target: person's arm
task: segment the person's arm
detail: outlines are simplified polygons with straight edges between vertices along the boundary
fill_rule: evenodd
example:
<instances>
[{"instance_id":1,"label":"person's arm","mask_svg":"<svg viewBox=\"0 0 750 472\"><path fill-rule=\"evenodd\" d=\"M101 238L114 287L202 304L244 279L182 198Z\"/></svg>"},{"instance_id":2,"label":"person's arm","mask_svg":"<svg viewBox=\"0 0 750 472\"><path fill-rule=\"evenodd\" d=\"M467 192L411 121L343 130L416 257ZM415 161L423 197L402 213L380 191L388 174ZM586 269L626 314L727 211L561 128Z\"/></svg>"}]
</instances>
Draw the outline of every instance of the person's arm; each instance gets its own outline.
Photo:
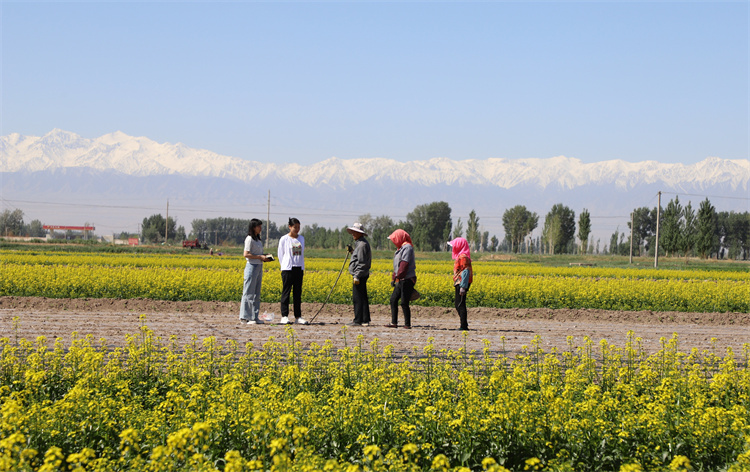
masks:
<instances>
[{"instance_id":1,"label":"person's arm","mask_svg":"<svg viewBox=\"0 0 750 472\"><path fill-rule=\"evenodd\" d=\"M280 266L281 270L283 270L285 261L284 256L286 252L286 239L285 237L281 237L279 243L277 253Z\"/></svg>"},{"instance_id":2,"label":"person's arm","mask_svg":"<svg viewBox=\"0 0 750 472\"><path fill-rule=\"evenodd\" d=\"M251 253L252 245L252 240L248 241L246 238L245 242L243 256L247 259L245 260L255 259L259 259L265 262L265 260L258 256Z\"/></svg>"},{"instance_id":3,"label":"person's arm","mask_svg":"<svg viewBox=\"0 0 750 472\"><path fill-rule=\"evenodd\" d=\"M262 261L262 262L266 262L266 259L264 255L255 255L253 254L249 251L244 251L244 253L243 254L245 258L250 259L258 259Z\"/></svg>"},{"instance_id":4,"label":"person's arm","mask_svg":"<svg viewBox=\"0 0 750 472\"><path fill-rule=\"evenodd\" d=\"M305 240L304 236L300 235L298 237L298 241L300 242L301 246L301 252L300 256L301 262L301 268L304 272L305 268L304 252L305 248Z\"/></svg>"},{"instance_id":5,"label":"person's arm","mask_svg":"<svg viewBox=\"0 0 750 472\"><path fill-rule=\"evenodd\" d=\"M403 260L399 262L398 270L395 275L394 278L397 280L401 280L405 274L408 268L409 262Z\"/></svg>"},{"instance_id":6,"label":"person's arm","mask_svg":"<svg viewBox=\"0 0 750 472\"><path fill-rule=\"evenodd\" d=\"M360 269L359 254L359 246L355 241L354 248L351 254L350 262L349 267L349 271L355 280L354 281L355 285L358 281L359 273Z\"/></svg>"},{"instance_id":7,"label":"person's arm","mask_svg":"<svg viewBox=\"0 0 750 472\"><path fill-rule=\"evenodd\" d=\"M365 248L364 253L363 265L365 270L367 271L368 275L371 268L372 260L372 256L371 247L368 242L367 244L364 244Z\"/></svg>"},{"instance_id":8,"label":"person's arm","mask_svg":"<svg viewBox=\"0 0 750 472\"><path fill-rule=\"evenodd\" d=\"M458 266L457 271L459 282L460 293L463 295L469 288L470 272L469 264L466 258L462 256L459 258L457 266Z\"/></svg>"},{"instance_id":9,"label":"person's arm","mask_svg":"<svg viewBox=\"0 0 750 472\"><path fill-rule=\"evenodd\" d=\"M413 251L409 251L408 248L404 248L403 254L402 252L401 258L399 262L398 269L396 272L395 277L396 281L402 280L408 269L410 260L413 256Z\"/></svg>"},{"instance_id":10,"label":"person's arm","mask_svg":"<svg viewBox=\"0 0 750 472\"><path fill-rule=\"evenodd\" d=\"M371 255L369 253L369 245L363 242L359 242L355 246L352 256L352 274L355 278L360 279L370 274L369 271Z\"/></svg>"},{"instance_id":11,"label":"person's arm","mask_svg":"<svg viewBox=\"0 0 750 472\"><path fill-rule=\"evenodd\" d=\"M460 285L459 283L460 289L464 292L468 291L469 284L469 270L470 269L466 268L461 271L460 278Z\"/></svg>"},{"instance_id":12,"label":"person's arm","mask_svg":"<svg viewBox=\"0 0 750 472\"><path fill-rule=\"evenodd\" d=\"M414 253L412 248L406 247L401 255L401 259L399 262L398 269L394 277L397 281L403 279L408 269L410 263L414 257Z\"/></svg>"}]
</instances>

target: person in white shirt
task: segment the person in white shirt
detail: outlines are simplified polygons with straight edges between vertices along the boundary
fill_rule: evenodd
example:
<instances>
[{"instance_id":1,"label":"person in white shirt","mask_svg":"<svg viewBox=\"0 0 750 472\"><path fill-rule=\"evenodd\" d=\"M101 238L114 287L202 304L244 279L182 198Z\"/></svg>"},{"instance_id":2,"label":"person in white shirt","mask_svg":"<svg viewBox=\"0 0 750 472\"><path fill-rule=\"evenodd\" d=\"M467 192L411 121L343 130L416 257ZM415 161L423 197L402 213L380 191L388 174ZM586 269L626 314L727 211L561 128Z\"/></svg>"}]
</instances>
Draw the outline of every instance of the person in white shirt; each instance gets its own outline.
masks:
<instances>
[{"instance_id":1,"label":"person in white shirt","mask_svg":"<svg viewBox=\"0 0 750 472\"><path fill-rule=\"evenodd\" d=\"M260 306L260 297L263 272L263 263L269 260L263 253L263 244L260 236L262 232L262 221L253 218L249 223L248 234L245 240L243 255L247 261L245 267L244 276L243 291L239 317L241 322L250 325L264 323L258 318Z\"/></svg>"},{"instance_id":2,"label":"person in white shirt","mask_svg":"<svg viewBox=\"0 0 750 472\"><path fill-rule=\"evenodd\" d=\"M278 257L280 265L282 281L281 307L281 317L280 324L289 324L289 302L290 294L293 290L293 307L296 324L309 324L301 315L301 296L304 271L304 237L299 234L300 228L300 221L296 218L288 218L289 233L280 238L278 249Z\"/></svg>"}]
</instances>

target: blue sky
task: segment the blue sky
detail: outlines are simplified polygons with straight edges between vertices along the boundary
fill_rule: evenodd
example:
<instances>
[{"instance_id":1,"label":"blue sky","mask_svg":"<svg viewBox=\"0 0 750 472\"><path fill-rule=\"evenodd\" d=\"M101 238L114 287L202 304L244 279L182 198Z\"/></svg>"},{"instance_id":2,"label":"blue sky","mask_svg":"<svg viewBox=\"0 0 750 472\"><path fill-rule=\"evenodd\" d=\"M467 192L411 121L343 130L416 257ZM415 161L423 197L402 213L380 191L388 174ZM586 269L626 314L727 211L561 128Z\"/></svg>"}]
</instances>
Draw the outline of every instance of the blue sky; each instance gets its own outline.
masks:
<instances>
[{"instance_id":1,"label":"blue sky","mask_svg":"<svg viewBox=\"0 0 750 472\"><path fill-rule=\"evenodd\" d=\"M262 162L311 164L334 156L342 159L380 157L406 161L443 157L457 159L576 157L587 163L611 159L693 163L712 156L728 159L747 159L749 152L748 2L741 2L246 2L2 2L2 105L0 134L42 135L57 127L90 138L117 131Z\"/></svg>"}]
</instances>

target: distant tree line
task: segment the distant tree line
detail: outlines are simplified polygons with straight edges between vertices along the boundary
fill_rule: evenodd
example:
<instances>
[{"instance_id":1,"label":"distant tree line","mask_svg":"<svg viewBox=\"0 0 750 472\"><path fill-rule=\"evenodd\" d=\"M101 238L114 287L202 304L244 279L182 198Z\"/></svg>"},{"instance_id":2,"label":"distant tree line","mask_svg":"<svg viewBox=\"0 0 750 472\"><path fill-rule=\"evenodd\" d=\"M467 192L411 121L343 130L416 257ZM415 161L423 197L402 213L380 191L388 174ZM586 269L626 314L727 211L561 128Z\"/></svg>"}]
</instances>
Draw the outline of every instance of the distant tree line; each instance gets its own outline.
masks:
<instances>
[{"instance_id":1,"label":"distant tree line","mask_svg":"<svg viewBox=\"0 0 750 472\"><path fill-rule=\"evenodd\" d=\"M540 238L535 241L531 236L532 232L537 228L539 219L537 214L528 210L524 205L518 205L505 211L503 217L503 224L505 232L505 240L509 252L537 252L550 254L571 253L577 252L585 254L590 251L588 239L591 232L591 223L589 211L584 209L579 217L578 224L578 237L580 244L576 246L576 229L575 212L563 204L555 204L546 215Z\"/></svg>"},{"instance_id":2,"label":"distant tree line","mask_svg":"<svg viewBox=\"0 0 750 472\"><path fill-rule=\"evenodd\" d=\"M210 245L227 244L234 244L239 245L243 244L248 232L250 219L243 219L220 217L221 218L203 219L194 219L191 224L192 230L190 234L190 238L197 238L203 242ZM278 239L287 232L286 223L283 224L283 233L278 225L273 222L268 223L264 221L262 238L266 239L266 232L268 232L268 238L272 240Z\"/></svg>"},{"instance_id":3,"label":"distant tree line","mask_svg":"<svg viewBox=\"0 0 750 472\"><path fill-rule=\"evenodd\" d=\"M375 216L368 213L360 216L358 220L367 229L371 246L375 249L393 249L387 237L398 227L409 232L416 248L421 251L446 251L446 242L455 237L465 236L473 251L493 251L553 254L587 253L629 255L631 245L631 232L616 230L610 237L609 244L600 249L600 241L589 241L592 229L590 212L584 208L576 220L575 212L561 203L555 204L546 215L538 237L531 236L539 225L539 216L522 205L517 205L503 212L502 221L505 234L502 240L481 229L479 216L472 209L464 223L460 217L453 226L451 215L452 211L448 203L441 201L416 206L403 221L395 221L387 215ZM717 211L707 197L695 210L690 201L684 207L676 195L664 208L660 209L659 240L660 254L669 257L679 256L709 258L750 259L750 212ZM193 219L190 239L198 238L203 244L243 244L250 220L234 218ZM656 244L657 208L640 207L632 211L632 245L635 256L653 256ZM172 216L167 220L158 213L143 219L140 235L142 242L157 243L164 242L165 232L168 240L179 242L187 238L185 230ZM312 222L303 221L302 233L305 237L307 246L313 248L343 248L352 241L345 227L329 229ZM23 211L6 209L0 215L0 236L18 236L45 237L46 231L39 219L25 225ZM274 242L287 233L286 223L264 222L263 236ZM133 235L123 232L120 237L125 238ZM67 238L81 235L66 234Z\"/></svg>"},{"instance_id":4,"label":"distant tree line","mask_svg":"<svg viewBox=\"0 0 750 472\"><path fill-rule=\"evenodd\" d=\"M183 226L178 227L175 219L169 217L167 233L168 239L179 243L186 239L198 239L202 244L211 245L242 245L248 232L249 220L236 218L222 217L206 219L194 219L191 223L191 230L188 237ZM141 227L141 238L142 242L158 243L164 241L165 227L166 222L163 216L158 213L143 220ZM270 239L278 239L287 232L285 226L283 234L273 221L268 227ZM264 221L263 235L265 239L267 229Z\"/></svg>"},{"instance_id":5,"label":"distant tree line","mask_svg":"<svg viewBox=\"0 0 750 472\"><path fill-rule=\"evenodd\" d=\"M185 239L185 230L183 226L177 227L176 219L169 217L167 221L161 214L155 214L143 219L141 225L140 240L144 243L161 243L165 242L165 226L166 228L166 235L167 241L181 241Z\"/></svg>"},{"instance_id":6,"label":"distant tree line","mask_svg":"<svg viewBox=\"0 0 750 472\"><path fill-rule=\"evenodd\" d=\"M452 238L465 236L473 251L495 251L551 254L592 253L628 255L630 251L630 232L616 230L611 236L609 244L600 249L600 243L588 240L592 231L591 214L584 208L577 219L573 210L561 203L555 204L545 216L540 236L533 238L532 233L539 227L539 216L522 205L517 205L503 212L502 222L505 233L503 241L481 229L480 219L474 210L469 213L465 227L460 217L452 224L451 209L448 203L441 201L416 206L403 221L395 221L387 215L375 216L368 213L360 216L358 220L367 229L371 246L375 249L392 249L391 244L387 238L397 227L409 232L416 248L421 251L438 251L446 249L446 242ZM750 213L718 212L706 197L696 212L689 201L683 208L677 195L660 211L661 219L659 230L660 254L667 256L696 256L747 260L750 256ZM190 238L197 238L208 244L243 244L250 220L220 217L193 220ZM653 256L655 245L657 208L642 207L633 210L633 248L635 256ZM329 229L312 223L303 222L302 234L306 237L306 246L313 248L343 248L352 240L345 227ZM144 242L161 242L164 238L165 219L160 215L154 215L144 219L141 230L141 237ZM3 233L23 234L31 232L24 227L20 210L13 212L5 210L0 225ZM264 222L264 240L267 229L269 240L277 240L287 232L286 223ZM169 217L168 239L177 240L185 239L185 230ZM41 223L36 220L28 226L41 230Z\"/></svg>"},{"instance_id":7,"label":"distant tree line","mask_svg":"<svg viewBox=\"0 0 750 472\"><path fill-rule=\"evenodd\" d=\"M695 256L703 258L735 259L750 260L750 212L717 211L707 198L701 202L697 210L693 208L691 202L683 207L677 195L660 212L659 237L659 253L668 257L682 256L686 257ZM654 255L656 239L657 208L640 207L633 211L633 250L635 255ZM630 233L620 233L616 231L610 239L610 253L628 255L630 250ZM631 229L631 222L626 226Z\"/></svg>"},{"instance_id":8,"label":"distant tree line","mask_svg":"<svg viewBox=\"0 0 750 472\"><path fill-rule=\"evenodd\" d=\"M45 237L46 233L40 220L34 220L28 225L24 223L24 214L22 210L18 209L11 210L7 209L0 214L0 236L12 236L35 237Z\"/></svg>"},{"instance_id":9,"label":"distant tree line","mask_svg":"<svg viewBox=\"0 0 750 472\"><path fill-rule=\"evenodd\" d=\"M358 220L368 232L368 239L373 249L389 249L393 247L387 237L396 229L401 228L409 233L416 249L423 251L437 251L444 249L451 234L451 207L445 202L435 202L416 206L407 216L405 221L394 222L389 216L383 215L375 217L370 214L361 215ZM316 224L303 227L302 233L308 247L329 248L342 248L351 242L352 238L348 233L345 226L341 228L331 229L320 227Z\"/></svg>"},{"instance_id":10,"label":"distant tree line","mask_svg":"<svg viewBox=\"0 0 750 472\"><path fill-rule=\"evenodd\" d=\"M47 230L43 229L43 224L40 220L36 219L27 224L24 221L24 212L17 208L13 210L7 209L0 213L0 237L21 237L44 238L47 236ZM83 238L84 234L81 232L68 230L64 231L53 231L51 235L60 239L68 239Z\"/></svg>"}]
</instances>

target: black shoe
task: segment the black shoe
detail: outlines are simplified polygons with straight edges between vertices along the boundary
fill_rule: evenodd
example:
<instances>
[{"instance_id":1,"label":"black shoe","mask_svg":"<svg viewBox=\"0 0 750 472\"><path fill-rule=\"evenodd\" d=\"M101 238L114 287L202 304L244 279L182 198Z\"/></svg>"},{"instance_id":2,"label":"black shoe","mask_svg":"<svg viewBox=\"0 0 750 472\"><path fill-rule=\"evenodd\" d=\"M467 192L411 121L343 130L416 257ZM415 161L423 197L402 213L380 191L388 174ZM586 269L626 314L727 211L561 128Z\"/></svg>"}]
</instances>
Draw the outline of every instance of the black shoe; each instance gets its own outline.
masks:
<instances>
[{"instance_id":1,"label":"black shoe","mask_svg":"<svg viewBox=\"0 0 750 472\"><path fill-rule=\"evenodd\" d=\"M359 327L363 325L362 324L357 322L351 322L346 324L348 325L347 326Z\"/></svg>"},{"instance_id":2,"label":"black shoe","mask_svg":"<svg viewBox=\"0 0 750 472\"><path fill-rule=\"evenodd\" d=\"M391 323L391 324L386 325L386 327L391 328L398 328L398 325L396 324Z\"/></svg>"},{"instance_id":3,"label":"black shoe","mask_svg":"<svg viewBox=\"0 0 750 472\"><path fill-rule=\"evenodd\" d=\"M402 328L407 329L412 329L411 325L403 325Z\"/></svg>"}]
</instances>

